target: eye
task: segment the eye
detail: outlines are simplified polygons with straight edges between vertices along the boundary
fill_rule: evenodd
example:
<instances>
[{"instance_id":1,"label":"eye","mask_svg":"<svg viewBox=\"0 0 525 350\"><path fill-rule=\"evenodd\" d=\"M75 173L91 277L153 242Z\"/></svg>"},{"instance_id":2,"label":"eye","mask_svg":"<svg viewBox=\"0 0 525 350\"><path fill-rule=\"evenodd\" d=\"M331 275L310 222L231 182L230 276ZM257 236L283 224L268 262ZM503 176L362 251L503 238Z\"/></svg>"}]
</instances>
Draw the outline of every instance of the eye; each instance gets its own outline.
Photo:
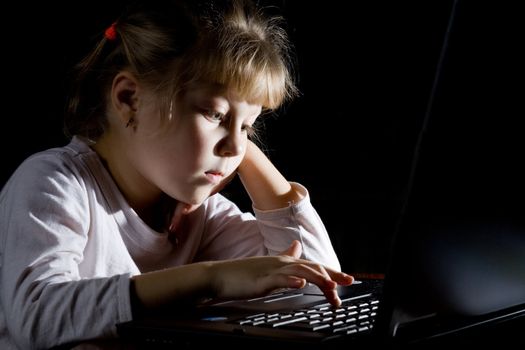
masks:
<instances>
[{"instance_id":1,"label":"eye","mask_svg":"<svg viewBox=\"0 0 525 350\"><path fill-rule=\"evenodd\" d=\"M219 112L211 110L205 110L201 113L205 116L204 117L213 122L222 122L226 119L225 115Z\"/></svg>"}]
</instances>

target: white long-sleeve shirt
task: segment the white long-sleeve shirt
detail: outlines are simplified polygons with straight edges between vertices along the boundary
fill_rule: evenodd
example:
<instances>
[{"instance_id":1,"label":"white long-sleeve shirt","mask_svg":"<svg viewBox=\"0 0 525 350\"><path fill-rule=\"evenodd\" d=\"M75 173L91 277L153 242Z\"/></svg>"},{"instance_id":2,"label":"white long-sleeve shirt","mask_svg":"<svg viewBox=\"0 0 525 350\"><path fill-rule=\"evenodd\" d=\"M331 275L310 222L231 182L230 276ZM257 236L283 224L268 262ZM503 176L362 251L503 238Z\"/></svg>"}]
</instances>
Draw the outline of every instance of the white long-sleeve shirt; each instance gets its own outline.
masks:
<instances>
[{"instance_id":1,"label":"white long-sleeve shirt","mask_svg":"<svg viewBox=\"0 0 525 350\"><path fill-rule=\"evenodd\" d=\"M255 217L250 213L242 213L236 205L218 193L214 195L186 219L177 243L172 243L167 233L157 232L148 227L128 204L95 152L80 139L74 138L68 146L48 150L34 155L23 162L6 184L0 194L0 349L15 349L46 348L75 341L116 336L115 323L132 320L129 288L130 276L143 272L200 261L263 255L273 255L286 249L295 238L303 244L303 258L315 261L339 270L340 266L323 223L310 203L306 189L297 183L292 185L306 195L304 199L286 208L263 212L254 208Z\"/></svg>"}]
</instances>

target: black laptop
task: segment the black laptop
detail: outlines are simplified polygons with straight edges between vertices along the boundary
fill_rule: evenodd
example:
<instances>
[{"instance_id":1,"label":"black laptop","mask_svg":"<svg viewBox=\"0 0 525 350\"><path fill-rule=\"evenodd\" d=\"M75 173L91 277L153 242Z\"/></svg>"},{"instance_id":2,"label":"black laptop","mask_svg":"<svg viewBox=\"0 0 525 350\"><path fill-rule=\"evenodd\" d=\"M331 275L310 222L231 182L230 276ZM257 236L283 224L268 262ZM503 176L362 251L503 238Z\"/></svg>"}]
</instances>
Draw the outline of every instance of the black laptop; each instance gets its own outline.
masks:
<instances>
[{"instance_id":1,"label":"black laptop","mask_svg":"<svg viewBox=\"0 0 525 350\"><path fill-rule=\"evenodd\" d=\"M415 345L493 343L525 344L525 273L525 174L522 169L525 150L524 133L517 118L524 118L523 108L512 94L514 86L505 85L517 66L523 64L506 47L513 47L511 31L497 31L490 23L504 26L512 23L502 17L491 22L475 11L476 7L456 0L452 2L450 16L427 109L415 149L407 197L402 216L392 241L391 255L385 279L359 279L352 286L338 288L343 304L340 308L330 307L317 287L283 291L264 297L249 300L233 301L172 311L117 325L120 337L138 347L199 348L205 345L250 347L317 348L334 344L352 345L357 344ZM498 16L498 6L491 15ZM497 67L488 69L492 61ZM478 45L486 40L491 44ZM506 16L510 11L499 11Z\"/></svg>"}]
</instances>

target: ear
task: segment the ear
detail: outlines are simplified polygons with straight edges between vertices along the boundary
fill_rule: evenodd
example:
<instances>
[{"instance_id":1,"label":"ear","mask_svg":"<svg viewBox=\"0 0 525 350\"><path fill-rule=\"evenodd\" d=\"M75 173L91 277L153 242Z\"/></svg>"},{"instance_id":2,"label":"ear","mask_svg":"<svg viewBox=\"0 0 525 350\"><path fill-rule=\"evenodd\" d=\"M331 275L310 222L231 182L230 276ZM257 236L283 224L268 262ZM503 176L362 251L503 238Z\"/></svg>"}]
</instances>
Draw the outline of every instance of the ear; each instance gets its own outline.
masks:
<instances>
[{"instance_id":1,"label":"ear","mask_svg":"<svg viewBox=\"0 0 525 350\"><path fill-rule=\"evenodd\" d=\"M127 123L134 115L138 108L139 95L140 91L138 81L132 73L126 71L122 71L115 76L113 80L111 92L111 102L115 111L116 111L123 123Z\"/></svg>"}]
</instances>

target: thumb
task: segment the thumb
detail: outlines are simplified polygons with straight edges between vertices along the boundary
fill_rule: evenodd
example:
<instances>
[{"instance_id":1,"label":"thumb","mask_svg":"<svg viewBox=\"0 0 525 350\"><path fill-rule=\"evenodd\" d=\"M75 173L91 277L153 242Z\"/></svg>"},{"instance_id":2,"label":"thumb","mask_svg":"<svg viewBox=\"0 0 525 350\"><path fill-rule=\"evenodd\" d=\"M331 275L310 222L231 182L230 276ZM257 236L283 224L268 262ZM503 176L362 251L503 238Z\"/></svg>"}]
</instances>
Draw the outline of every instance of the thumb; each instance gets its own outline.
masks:
<instances>
[{"instance_id":1,"label":"thumb","mask_svg":"<svg viewBox=\"0 0 525 350\"><path fill-rule=\"evenodd\" d=\"M302 248L301 244L298 240L294 240L288 248L284 251L279 254L280 255L287 255L297 259L298 257L299 259L302 253Z\"/></svg>"}]
</instances>

